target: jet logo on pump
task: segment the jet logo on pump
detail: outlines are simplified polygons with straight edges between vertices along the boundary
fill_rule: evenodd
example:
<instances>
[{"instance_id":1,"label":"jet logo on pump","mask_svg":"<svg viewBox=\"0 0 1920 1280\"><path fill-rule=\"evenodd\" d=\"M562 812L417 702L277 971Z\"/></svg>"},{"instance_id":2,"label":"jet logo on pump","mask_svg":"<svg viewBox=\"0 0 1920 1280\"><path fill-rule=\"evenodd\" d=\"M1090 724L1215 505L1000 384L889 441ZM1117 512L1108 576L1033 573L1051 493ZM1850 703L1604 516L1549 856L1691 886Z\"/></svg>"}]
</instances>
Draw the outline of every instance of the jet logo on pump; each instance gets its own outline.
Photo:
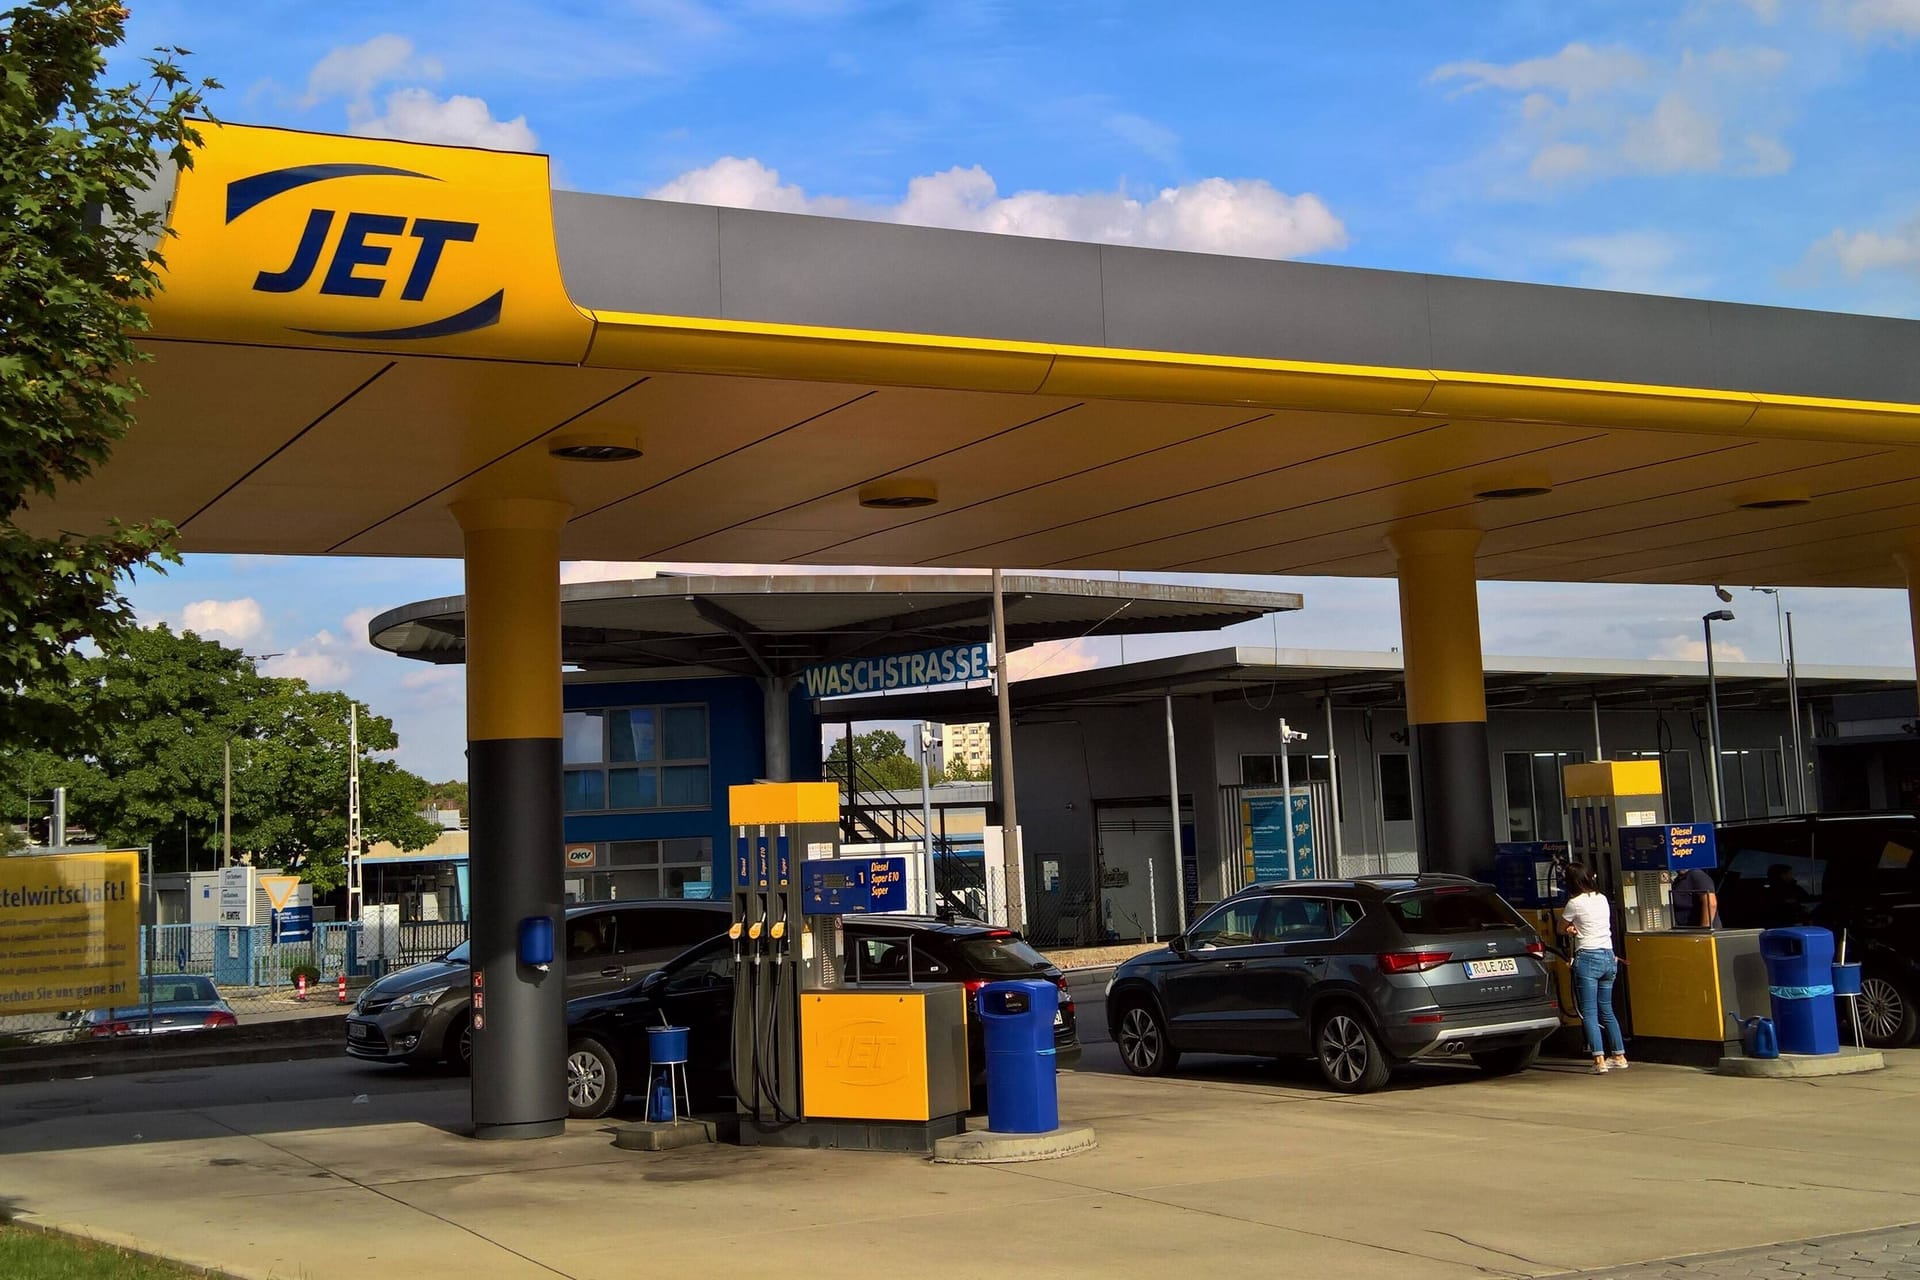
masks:
<instances>
[{"instance_id":1,"label":"jet logo on pump","mask_svg":"<svg viewBox=\"0 0 1920 1280\"><path fill-rule=\"evenodd\" d=\"M453 246L475 243L481 231L479 222L315 205L310 211L281 268L260 270L252 281L253 292L290 295L312 286L323 296L384 300L396 285L399 302L427 302L439 268ZM260 172L227 183L226 221L229 225L259 206L293 192L344 179L387 178L403 182L441 182L430 174L384 164L334 163L295 166ZM331 338L377 340L424 340L468 332L500 323L505 294L504 288L450 313L400 326L369 329L331 329L295 327L295 331Z\"/></svg>"}]
</instances>

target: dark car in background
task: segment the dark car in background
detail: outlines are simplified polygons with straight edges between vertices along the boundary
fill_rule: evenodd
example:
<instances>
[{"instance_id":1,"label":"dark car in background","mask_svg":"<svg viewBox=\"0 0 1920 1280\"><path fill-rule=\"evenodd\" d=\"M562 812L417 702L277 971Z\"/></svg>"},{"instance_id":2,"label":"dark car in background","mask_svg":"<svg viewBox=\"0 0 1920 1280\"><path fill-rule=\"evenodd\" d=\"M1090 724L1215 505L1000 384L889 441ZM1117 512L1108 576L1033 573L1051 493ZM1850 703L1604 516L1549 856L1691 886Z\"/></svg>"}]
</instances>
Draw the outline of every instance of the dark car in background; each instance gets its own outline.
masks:
<instances>
[{"instance_id":1,"label":"dark car in background","mask_svg":"<svg viewBox=\"0 0 1920 1280\"><path fill-rule=\"evenodd\" d=\"M464 1070L471 1057L471 975L469 943L462 943L437 959L403 969L373 982L361 993L346 1022L346 1053L368 1061L420 1064L444 1061ZM566 991L569 998L623 989L691 946L725 931L732 917L728 904L674 899L583 904L567 909L560 940L565 950Z\"/></svg>"},{"instance_id":2,"label":"dark car in background","mask_svg":"<svg viewBox=\"0 0 1920 1280\"><path fill-rule=\"evenodd\" d=\"M1189 1052L1314 1058L1328 1086L1346 1092L1368 1092L1385 1084L1396 1063L1464 1055L1491 1074L1515 1073L1533 1064L1541 1042L1560 1027L1559 1011L1537 934L1492 888L1458 876L1421 875L1257 884L1223 901L1167 947L1132 958L1117 968L1107 995L1108 1025L1126 1066L1136 1075L1165 1075Z\"/></svg>"},{"instance_id":3,"label":"dark car in background","mask_svg":"<svg viewBox=\"0 0 1920 1280\"><path fill-rule=\"evenodd\" d=\"M160 974L141 980L138 1004L85 1011L74 1015L74 1036L82 1038L171 1035L237 1026L238 1018L209 977L186 974Z\"/></svg>"},{"instance_id":4,"label":"dark car in background","mask_svg":"<svg viewBox=\"0 0 1920 1280\"><path fill-rule=\"evenodd\" d=\"M730 1104L734 961L730 942L723 937L693 948L626 990L570 1000L567 1070L570 1113L577 1118L599 1118L628 1094L644 1090L650 1061L646 1027L668 1025L688 1028L689 1091L695 1110ZM1070 1070L1080 1058L1075 1006L1067 991L1065 975L1013 931L970 920L894 915L843 917L842 983L868 985L959 982L967 988L970 1019L976 1011L975 993L989 982L1019 977L1049 981L1061 989L1061 1005L1053 1027L1057 1067ZM976 1106L984 1099L985 1044L977 1033L969 1035L969 1054Z\"/></svg>"},{"instance_id":5,"label":"dark car in background","mask_svg":"<svg viewBox=\"0 0 1920 1280\"><path fill-rule=\"evenodd\" d=\"M1816 815L1724 823L1717 828L1719 913L1724 928L1771 928L1798 925L1822 926L1833 933L1837 949L1844 940L1848 959L1863 964L1859 1003L1862 1037L1873 1048L1893 1048L1912 1044L1920 1034L1920 853L1920 816L1904 813Z\"/></svg>"}]
</instances>

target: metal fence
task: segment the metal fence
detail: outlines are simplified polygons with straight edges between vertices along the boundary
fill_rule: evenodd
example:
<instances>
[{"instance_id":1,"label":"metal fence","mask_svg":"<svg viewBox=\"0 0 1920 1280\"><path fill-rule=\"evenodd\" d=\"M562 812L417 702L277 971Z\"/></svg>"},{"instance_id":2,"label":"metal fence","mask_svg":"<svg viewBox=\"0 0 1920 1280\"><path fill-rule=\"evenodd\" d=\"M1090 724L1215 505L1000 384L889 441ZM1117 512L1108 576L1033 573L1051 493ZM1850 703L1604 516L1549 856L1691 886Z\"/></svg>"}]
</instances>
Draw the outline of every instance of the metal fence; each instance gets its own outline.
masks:
<instances>
[{"instance_id":1,"label":"metal fence","mask_svg":"<svg viewBox=\"0 0 1920 1280\"><path fill-rule=\"evenodd\" d=\"M241 1024L340 1012L342 976L353 990L386 972L439 957L468 938L468 925L462 921L408 924L386 929L341 922L315 922L311 938L295 942L276 941L271 926L245 928L181 924L140 928L139 944L141 976L163 981L170 974L208 977ZM70 1012L0 1016L0 1050L93 1036L90 1021ZM298 981L303 975L308 980L304 998Z\"/></svg>"}]
</instances>

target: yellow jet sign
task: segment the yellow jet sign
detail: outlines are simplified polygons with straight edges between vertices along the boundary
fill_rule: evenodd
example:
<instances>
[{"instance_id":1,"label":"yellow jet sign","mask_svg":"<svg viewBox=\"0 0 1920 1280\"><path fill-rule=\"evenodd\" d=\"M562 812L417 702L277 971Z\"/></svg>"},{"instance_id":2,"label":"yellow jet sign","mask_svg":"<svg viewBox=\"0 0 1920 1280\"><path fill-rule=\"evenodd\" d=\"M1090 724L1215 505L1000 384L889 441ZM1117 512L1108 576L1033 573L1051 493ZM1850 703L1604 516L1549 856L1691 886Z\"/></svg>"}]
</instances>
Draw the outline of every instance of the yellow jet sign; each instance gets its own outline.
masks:
<instances>
[{"instance_id":1,"label":"yellow jet sign","mask_svg":"<svg viewBox=\"0 0 1920 1280\"><path fill-rule=\"evenodd\" d=\"M566 297L554 240L551 199L545 157L209 124L193 168L180 173L169 220L174 236L163 245L165 291L153 305L156 332L162 336L576 363L584 356L592 321Z\"/></svg>"},{"instance_id":2,"label":"yellow jet sign","mask_svg":"<svg viewBox=\"0 0 1920 1280\"><path fill-rule=\"evenodd\" d=\"M139 1002L140 855L136 850L102 853L0 858L0 1016L131 1005Z\"/></svg>"}]
</instances>

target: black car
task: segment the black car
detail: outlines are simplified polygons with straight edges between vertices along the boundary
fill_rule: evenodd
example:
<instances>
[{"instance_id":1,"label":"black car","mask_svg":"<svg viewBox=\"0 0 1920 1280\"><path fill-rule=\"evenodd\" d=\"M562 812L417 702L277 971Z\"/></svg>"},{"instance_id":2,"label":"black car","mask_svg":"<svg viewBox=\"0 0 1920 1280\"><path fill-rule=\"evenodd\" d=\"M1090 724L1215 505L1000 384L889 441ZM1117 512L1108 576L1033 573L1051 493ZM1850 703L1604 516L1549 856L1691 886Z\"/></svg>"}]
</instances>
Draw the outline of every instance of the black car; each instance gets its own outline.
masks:
<instances>
[{"instance_id":1,"label":"black car","mask_svg":"<svg viewBox=\"0 0 1920 1280\"><path fill-rule=\"evenodd\" d=\"M361 994L346 1021L346 1053L370 1061L418 1064L445 1061L464 1070L471 1056L471 976L469 943L462 943L435 960L405 968L371 983ZM563 926L566 992L573 997L624 988L695 943L725 932L732 916L727 903L664 899L586 904L568 908Z\"/></svg>"},{"instance_id":2,"label":"black car","mask_svg":"<svg viewBox=\"0 0 1920 1280\"><path fill-rule=\"evenodd\" d=\"M727 1104L733 1095L730 1071L734 964L730 942L722 938L689 950L625 990L570 1001L567 1069L570 1112L577 1118L603 1117L627 1093L645 1089L650 1058L646 1027L665 1025L688 1027L688 1089L695 1109ZM1012 931L969 920L896 915L870 916L845 916L841 982L862 985L959 982L967 988L970 1017L975 1012L975 993L990 981L1033 977L1059 985L1062 999L1054 1028L1056 1066L1070 1070L1080 1058L1075 1008L1063 973ZM969 1054L976 1105L984 1101L985 1051L981 1036L969 1036Z\"/></svg>"},{"instance_id":3,"label":"black car","mask_svg":"<svg viewBox=\"0 0 1920 1280\"><path fill-rule=\"evenodd\" d=\"M1349 1093L1378 1089L1397 1062L1464 1055L1493 1075L1517 1072L1532 1064L1541 1042L1561 1025L1538 935L1493 889L1458 876L1422 875L1258 884L1228 898L1165 948L1121 964L1108 988L1108 1024L1126 1067L1139 1076L1171 1072L1185 1051L1315 1059L1328 1085Z\"/></svg>"},{"instance_id":4,"label":"black car","mask_svg":"<svg viewBox=\"0 0 1920 1280\"><path fill-rule=\"evenodd\" d=\"M1806 816L1722 824L1717 828L1719 913L1724 928L1767 928L1800 925L1825 927L1846 944L1848 959L1863 964L1859 1009L1863 1039L1874 1048L1912 1045L1920 1031L1920 816L1900 812Z\"/></svg>"}]
</instances>

